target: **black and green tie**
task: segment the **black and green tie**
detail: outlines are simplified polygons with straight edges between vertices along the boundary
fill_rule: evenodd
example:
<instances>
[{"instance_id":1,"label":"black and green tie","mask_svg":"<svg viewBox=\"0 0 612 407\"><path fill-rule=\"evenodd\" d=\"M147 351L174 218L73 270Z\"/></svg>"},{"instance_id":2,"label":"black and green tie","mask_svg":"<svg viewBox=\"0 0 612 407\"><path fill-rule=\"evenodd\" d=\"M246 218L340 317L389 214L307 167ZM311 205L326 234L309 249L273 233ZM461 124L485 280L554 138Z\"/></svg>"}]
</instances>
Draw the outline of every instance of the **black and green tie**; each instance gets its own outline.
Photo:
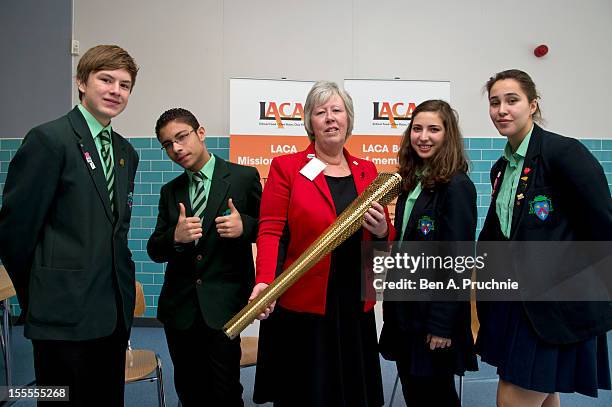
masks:
<instances>
[{"instance_id":1,"label":"black and green tie","mask_svg":"<svg viewBox=\"0 0 612 407\"><path fill-rule=\"evenodd\" d=\"M206 205L206 200L204 184L204 177L201 173L197 172L193 174L192 179L194 183L195 187L195 191L192 203L193 216L201 218Z\"/></svg>"},{"instance_id":2,"label":"black and green tie","mask_svg":"<svg viewBox=\"0 0 612 407\"><path fill-rule=\"evenodd\" d=\"M111 139L109 134L107 131L103 131L100 135L101 144L102 146L101 153L103 161L106 171L106 181L107 187L109 194L111 210L114 214L114 171L110 148L111 143Z\"/></svg>"}]
</instances>

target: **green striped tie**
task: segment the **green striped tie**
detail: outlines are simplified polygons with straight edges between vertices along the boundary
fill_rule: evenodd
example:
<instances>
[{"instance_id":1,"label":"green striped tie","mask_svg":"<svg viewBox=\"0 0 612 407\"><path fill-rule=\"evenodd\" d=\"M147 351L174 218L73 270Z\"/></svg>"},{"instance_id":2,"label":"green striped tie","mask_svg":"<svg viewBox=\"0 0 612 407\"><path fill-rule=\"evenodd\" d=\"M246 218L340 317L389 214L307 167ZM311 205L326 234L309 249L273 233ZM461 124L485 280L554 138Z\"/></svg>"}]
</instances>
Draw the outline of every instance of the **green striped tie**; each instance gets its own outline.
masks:
<instances>
[{"instance_id":1,"label":"green striped tie","mask_svg":"<svg viewBox=\"0 0 612 407\"><path fill-rule=\"evenodd\" d=\"M104 165L106 169L106 181L107 187L109 194L111 210L114 215L114 171L110 148L111 142L110 134L106 131L104 131L100 134L100 138L102 147L101 153Z\"/></svg>"},{"instance_id":2,"label":"green striped tie","mask_svg":"<svg viewBox=\"0 0 612 407\"><path fill-rule=\"evenodd\" d=\"M193 181L195 186L195 190L194 197L192 203L193 216L201 218L201 216L206 206L206 200L204 184L204 177L201 173L197 172L193 174L192 182Z\"/></svg>"}]
</instances>

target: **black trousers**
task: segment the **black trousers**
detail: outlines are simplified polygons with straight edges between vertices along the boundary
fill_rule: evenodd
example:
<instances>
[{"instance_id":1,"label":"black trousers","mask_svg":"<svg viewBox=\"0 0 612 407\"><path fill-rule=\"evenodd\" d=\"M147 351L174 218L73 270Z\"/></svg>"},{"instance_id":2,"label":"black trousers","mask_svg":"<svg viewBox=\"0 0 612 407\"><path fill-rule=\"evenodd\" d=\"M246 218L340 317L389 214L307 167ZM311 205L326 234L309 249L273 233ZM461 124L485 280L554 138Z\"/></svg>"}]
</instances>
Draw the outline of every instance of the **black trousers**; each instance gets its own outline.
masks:
<instances>
[{"instance_id":1,"label":"black trousers","mask_svg":"<svg viewBox=\"0 0 612 407\"><path fill-rule=\"evenodd\" d=\"M243 388L240 382L240 365L241 351L239 338L231 340L220 330L216 330L209 327L199 315L193 325L185 330L179 330L166 326L164 327L169 350L174 367L174 378L176 391L183 407L197 406L202 407L210 406L239 407L243 406L242 394Z\"/></svg>"},{"instance_id":2,"label":"black trousers","mask_svg":"<svg viewBox=\"0 0 612 407\"><path fill-rule=\"evenodd\" d=\"M456 389L453 375L434 376L430 377L416 376L409 374L409 367L399 359L397 365L398 372L402 386L402 390L407 407L435 406L446 407L460 407L460 403Z\"/></svg>"},{"instance_id":3,"label":"black trousers","mask_svg":"<svg viewBox=\"0 0 612 407\"><path fill-rule=\"evenodd\" d=\"M124 406L125 370L125 355L129 334L126 330L121 317L117 327L110 336L91 340L79 341L53 340L32 340L36 382L38 386L69 386L69 402L38 402L45 406L79 407L104 406Z\"/></svg>"}]
</instances>

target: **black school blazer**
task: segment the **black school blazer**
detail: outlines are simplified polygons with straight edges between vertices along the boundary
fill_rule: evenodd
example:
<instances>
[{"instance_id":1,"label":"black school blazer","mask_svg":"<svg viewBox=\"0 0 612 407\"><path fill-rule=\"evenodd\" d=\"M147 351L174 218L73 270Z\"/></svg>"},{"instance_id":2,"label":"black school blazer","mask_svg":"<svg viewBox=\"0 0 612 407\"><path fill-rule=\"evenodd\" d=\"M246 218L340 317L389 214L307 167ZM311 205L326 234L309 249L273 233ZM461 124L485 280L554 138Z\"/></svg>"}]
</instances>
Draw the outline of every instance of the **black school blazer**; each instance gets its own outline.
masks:
<instances>
[{"instance_id":1,"label":"black school blazer","mask_svg":"<svg viewBox=\"0 0 612 407\"><path fill-rule=\"evenodd\" d=\"M536 124L533 130L525 159L521 176L528 179L520 181L516 193L510 240L528 241L612 241L612 202L608 185L602 166L583 144L576 140L546 131ZM612 302L523 302L525 311L536 333L545 341L556 344L566 344L580 341L606 332L612 328ZM502 233L496 211L496 200L506 167L506 159L500 158L492 168L490 176L493 187L493 196L483 228L479 236L479 241L489 241L506 240ZM529 204L538 196L544 196L550 199L553 209L544 221L529 211ZM478 313L481 324L486 324L488 318L495 318L488 313L487 303L478 303Z\"/></svg>"},{"instance_id":2,"label":"black school blazer","mask_svg":"<svg viewBox=\"0 0 612 407\"><path fill-rule=\"evenodd\" d=\"M476 192L474 185L465 173L457 172L448 183L439 185L432 189L423 189L415 203L406 227L406 231L401 230L406 200L410 193L402 192L397 201L395 216L395 228L398 232L397 239L401 241L474 241L477 221ZM455 343L458 339L471 338L469 302L397 302L385 301L383 305L384 326L397 328L401 330L424 334L430 333L441 337L452 338ZM426 217L433 226L429 231L423 231L418 222ZM399 236L400 231L404 236Z\"/></svg>"},{"instance_id":3,"label":"black school blazer","mask_svg":"<svg viewBox=\"0 0 612 407\"><path fill-rule=\"evenodd\" d=\"M9 166L0 216L0 256L14 284L22 311L21 317L25 322L24 333L29 339L82 341L105 337L115 330L120 312L128 333L132 323L135 300L135 267L128 245L128 232L131 218L135 175L139 160L137 153L128 141L113 130L112 135L115 180L114 209L113 214L105 177L96 145L85 119L77 107L64 116L34 128L27 134Z\"/></svg>"},{"instance_id":4,"label":"black school blazer","mask_svg":"<svg viewBox=\"0 0 612 407\"><path fill-rule=\"evenodd\" d=\"M189 178L185 172L163 186L160 192L159 210L156 227L147 244L147 251L152 260L159 263L167 262L163 284L159 298L157 317L164 324L177 329L188 329L199 312L207 325L214 329L219 329L245 305L254 285L255 270L253 261L252 244L257 236L259 212L262 188L258 171L252 167L235 164L224 160L217 156L207 204L202 216L204 235L198 242L181 245L179 251L174 244L174 232L179 216L178 203L184 203L187 216L193 216L189 195ZM228 214L228 198L231 198L241 217L243 225L243 235L237 238L222 238L216 230L214 218Z\"/></svg>"}]
</instances>

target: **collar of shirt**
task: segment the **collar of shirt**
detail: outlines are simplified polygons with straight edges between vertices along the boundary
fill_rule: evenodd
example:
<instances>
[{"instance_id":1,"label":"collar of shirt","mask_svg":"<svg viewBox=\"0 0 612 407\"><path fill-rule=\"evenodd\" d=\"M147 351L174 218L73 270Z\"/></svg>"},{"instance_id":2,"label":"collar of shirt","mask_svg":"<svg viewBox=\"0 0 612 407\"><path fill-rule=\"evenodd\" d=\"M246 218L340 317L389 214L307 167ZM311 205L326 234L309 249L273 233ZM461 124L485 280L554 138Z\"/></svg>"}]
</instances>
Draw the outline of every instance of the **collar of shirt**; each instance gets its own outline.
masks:
<instances>
[{"instance_id":1,"label":"collar of shirt","mask_svg":"<svg viewBox=\"0 0 612 407\"><path fill-rule=\"evenodd\" d=\"M212 180L215 164L215 156L212 154L210 154L210 158L202 168L200 169L199 173L203 175L206 180ZM186 170L188 176L191 183L193 182L193 175L195 173L188 170Z\"/></svg>"},{"instance_id":2,"label":"collar of shirt","mask_svg":"<svg viewBox=\"0 0 612 407\"><path fill-rule=\"evenodd\" d=\"M92 114L81 104L79 103L78 108L84 117L91 133L94 139L98 138L101 132L107 130L110 136L112 133L112 128L110 123L106 126L102 126Z\"/></svg>"},{"instance_id":3,"label":"collar of shirt","mask_svg":"<svg viewBox=\"0 0 612 407\"><path fill-rule=\"evenodd\" d=\"M532 127L523 140L517 149L516 152L512 153L512 149L510 143L508 142L505 147L504 151L503 156L508 162L511 167L515 167L525 158L533 129L533 125Z\"/></svg>"}]
</instances>

